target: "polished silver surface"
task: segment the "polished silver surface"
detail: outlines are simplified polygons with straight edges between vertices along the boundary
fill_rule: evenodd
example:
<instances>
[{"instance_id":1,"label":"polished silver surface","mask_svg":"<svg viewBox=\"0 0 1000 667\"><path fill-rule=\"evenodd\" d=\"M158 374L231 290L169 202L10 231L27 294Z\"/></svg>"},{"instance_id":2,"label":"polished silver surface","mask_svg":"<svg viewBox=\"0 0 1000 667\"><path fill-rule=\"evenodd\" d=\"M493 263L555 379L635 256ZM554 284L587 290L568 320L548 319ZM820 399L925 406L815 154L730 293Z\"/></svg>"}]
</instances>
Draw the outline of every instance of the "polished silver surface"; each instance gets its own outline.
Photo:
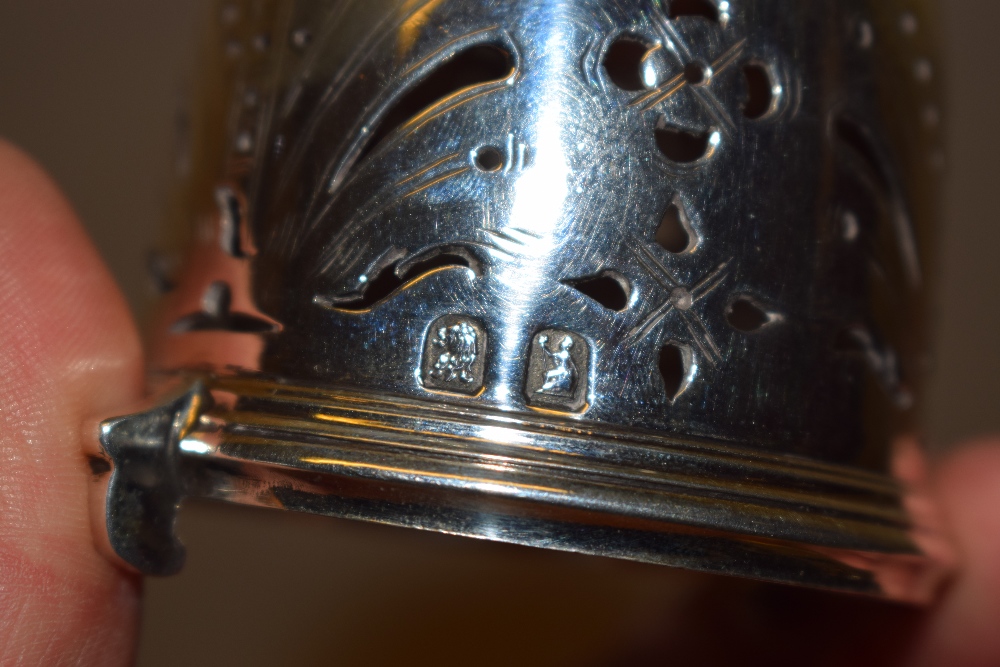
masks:
<instances>
[{"instance_id":1,"label":"polished silver surface","mask_svg":"<svg viewBox=\"0 0 1000 667\"><path fill-rule=\"evenodd\" d=\"M922 492L912 466L922 358L920 327L935 199L926 185L939 161L914 128L935 92L929 42L900 27L904 3L686 0L618 2L607 0L274 2L225 3L202 116L199 168L185 196L195 223L175 292L166 296L153 342L154 376L180 392L165 409L105 423L100 450L112 470L95 481L109 498L98 521L116 555L143 572L169 573L183 562L171 523L186 494L364 519L924 602L950 567L950 550L928 513L915 514Z\"/></svg>"}]
</instances>

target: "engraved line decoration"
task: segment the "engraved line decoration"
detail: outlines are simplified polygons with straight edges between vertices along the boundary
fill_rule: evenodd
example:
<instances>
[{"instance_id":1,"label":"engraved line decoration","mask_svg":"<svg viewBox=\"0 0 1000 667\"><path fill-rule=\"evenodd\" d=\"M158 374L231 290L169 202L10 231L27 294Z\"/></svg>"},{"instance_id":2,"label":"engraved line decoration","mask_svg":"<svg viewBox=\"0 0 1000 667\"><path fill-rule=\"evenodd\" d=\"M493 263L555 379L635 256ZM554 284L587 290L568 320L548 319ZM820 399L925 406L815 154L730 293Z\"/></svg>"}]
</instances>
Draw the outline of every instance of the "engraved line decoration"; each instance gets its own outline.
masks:
<instances>
[{"instance_id":1,"label":"engraved line decoration","mask_svg":"<svg viewBox=\"0 0 1000 667\"><path fill-rule=\"evenodd\" d=\"M631 346L649 336L655 329L670 313L675 312L685 325L694 343L709 363L714 366L722 360L722 353L701 317L692 307L716 290L728 276L728 262L723 263L693 286L686 286L671 273L639 239L634 239L635 243L632 251L639 263L647 272L667 293L667 298L643 319L643 321L631 330L625 339L625 346Z\"/></svg>"},{"instance_id":2,"label":"engraved line decoration","mask_svg":"<svg viewBox=\"0 0 1000 667\"><path fill-rule=\"evenodd\" d=\"M631 102L630 106L642 105L643 112L652 109L688 86L694 90L699 100L709 113L714 116L717 110L722 110L722 104L708 88L711 84L701 88L690 86L683 69L680 73L653 89L639 96ZM746 43L746 38L736 44L711 63L710 67L716 77L730 67L743 53ZM725 125L733 127L734 123L727 113L725 117ZM675 58L678 64L683 68L687 64L679 58ZM668 41L674 41L674 38L668 38L664 35ZM670 53L670 49L665 49L665 53ZM679 43L680 37L675 39Z\"/></svg>"}]
</instances>

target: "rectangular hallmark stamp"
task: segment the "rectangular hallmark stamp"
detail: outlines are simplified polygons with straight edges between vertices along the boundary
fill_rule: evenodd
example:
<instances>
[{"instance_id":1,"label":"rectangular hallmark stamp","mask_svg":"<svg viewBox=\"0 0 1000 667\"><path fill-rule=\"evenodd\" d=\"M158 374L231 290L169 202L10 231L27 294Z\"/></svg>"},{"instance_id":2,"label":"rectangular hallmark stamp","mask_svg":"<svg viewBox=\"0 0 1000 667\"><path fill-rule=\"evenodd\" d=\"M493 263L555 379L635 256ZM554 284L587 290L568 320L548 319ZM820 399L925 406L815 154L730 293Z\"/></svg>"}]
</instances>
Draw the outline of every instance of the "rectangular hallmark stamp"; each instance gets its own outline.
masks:
<instances>
[{"instance_id":1,"label":"rectangular hallmark stamp","mask_svg":"<svg viewBox=\"0 0 1000 667\"><path fill-rule=\"evenodd\" d=\"M588 343L582 336L565 330L549 329L536 334L531 345L525 391L528 403L532 406L567 412L581 412L586 409L589 388L590 362L590 352Z\"/></svg>"},{"instance_id":2,"label":"rectangular hallmark stamp","mask_svg":"<svg viewBox=\"0 0 1000 667\"><path fill-rule=\"evenodd\" d=\"M421 373L422 384L426 389L477 396L483 389L487 343L487 333L479 320L463 315L446 315L435 320L426 333L422 360Z\"/></svg>"}]
</instances>

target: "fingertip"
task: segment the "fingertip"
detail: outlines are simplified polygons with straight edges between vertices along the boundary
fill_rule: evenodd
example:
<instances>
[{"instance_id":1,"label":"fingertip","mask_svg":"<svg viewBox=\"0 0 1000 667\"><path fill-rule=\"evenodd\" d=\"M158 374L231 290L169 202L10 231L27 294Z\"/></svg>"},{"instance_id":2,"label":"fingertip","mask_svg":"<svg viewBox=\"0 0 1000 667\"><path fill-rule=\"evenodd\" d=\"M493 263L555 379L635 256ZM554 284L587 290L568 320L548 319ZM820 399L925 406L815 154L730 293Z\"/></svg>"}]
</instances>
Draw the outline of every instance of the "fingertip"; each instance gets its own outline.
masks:
<instances>
[{"instance_id":1,"label":"fingertip","mask_svg":"<svg viewBox=\"0 0 1000 667\"><path fill-rule=\"evenodd\" d=\"M984 438L959 448L940 465L935 476L935 485L950 530L960 554L961 567L945 598L933 616L917 663L924 665L954 664L969 665L1000 665L1000 634L996 630L1000 625L1000 438Z\"/></svg>"},{"instance_id":2,"label":"fingertip","mask_svg":"<svg viewBox=\"0 0 1000 667\"><path fill-rule=\"evenodd\" d=\"M66 199L41 167L17 148L0 140L0 309L6 322L0 333L0 449L5 454L0 473L4 502L0 523L0 594L19 614L0 623L0 663L13 654L26 664L57 664L48 658L71 656L74 664L126 664L134 642L138 599L136 580L115 569L96 552L90 526L88 497L90 474L81 444L83 421L138 399L142 389L142 349L126 303ZM116 635L115 647L95 645L95 637L104 637L110 627Z\"/></svg>"},{"instance_id":3,"label":"fingertip","mask_svg":"<svg viewBox=\"0 0 1000 667\"><path fill-rule=\"evenodd\" d=\"M964 578L974 577L989 590L990 598L998 601L994 611L1000 612L1000 439L990 438L969 443L959 449L941 465L936 476L936 487L951 530L962 554ZM993 618L1000 623L1000 617Z\"/></svg>"}]
</instances>

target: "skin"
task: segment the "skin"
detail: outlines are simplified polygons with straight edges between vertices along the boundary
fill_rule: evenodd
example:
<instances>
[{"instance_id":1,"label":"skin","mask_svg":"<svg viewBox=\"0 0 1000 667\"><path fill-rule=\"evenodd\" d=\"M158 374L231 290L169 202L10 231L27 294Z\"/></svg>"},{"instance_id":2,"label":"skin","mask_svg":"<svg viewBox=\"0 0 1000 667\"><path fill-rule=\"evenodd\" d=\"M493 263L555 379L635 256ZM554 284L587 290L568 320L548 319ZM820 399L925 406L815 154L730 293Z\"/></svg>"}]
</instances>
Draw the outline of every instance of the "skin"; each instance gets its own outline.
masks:
<instances>
[{"instance_id":1,"label":"skin","mask_svg":"<svg viewBox=\"0 0 1000 667\"><path fill-rule=\"evenodd\" d=\"M95 550L89 517L89 470L80 442L93 435L83 426L95 415L115 414L141 398L143 387L142 348L125 302L65 199L39 167L12 146L0 144L0 305L6 326L0 328L0 504L0 665L128 665L134 661L141 591L139 579L116 568ZM620 664L659 664L668 655L672 664L759 664L819 664L947 666L1000 665L1000 439L987 439L962 447L934 468L934 485L962 555L964 567L934 608L918 610L855 598L772 586L747 588L740 599L755 601L753 627L747 630L747 617L733 607L733 585L705 595L703 609L687 609L683 618L665 618L663 628L675 628L647 646L638 645Z\"/></svg>"}]
</instances>

